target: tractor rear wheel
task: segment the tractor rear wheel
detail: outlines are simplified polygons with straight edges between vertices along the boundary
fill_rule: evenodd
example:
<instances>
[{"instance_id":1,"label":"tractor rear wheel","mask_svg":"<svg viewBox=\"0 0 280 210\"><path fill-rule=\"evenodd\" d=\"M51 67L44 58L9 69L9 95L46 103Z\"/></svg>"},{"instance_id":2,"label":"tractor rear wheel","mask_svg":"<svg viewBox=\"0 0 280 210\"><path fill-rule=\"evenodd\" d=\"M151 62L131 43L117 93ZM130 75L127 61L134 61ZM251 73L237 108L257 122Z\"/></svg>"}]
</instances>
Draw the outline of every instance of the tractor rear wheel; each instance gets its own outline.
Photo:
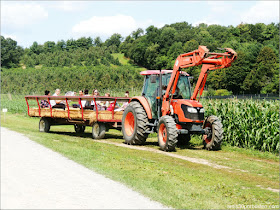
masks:
<instances>
[{"instance_id":1,"label":"tractor rear wheel","mask_svg":"<svg viewBox=\"0 0 280 210\"><path fill-rule=\"evenodd\" d=\"M203 129L207 130L208 134L203 135L203 140L204 148L208 150L218 150L221 148L221 144L223 139L223 127L221 122L218 117L214 116L210 116L204 121L203 128Z\"/></svg>"},{"instance_id":2,"label":"tractor rear wheel","mask_svg":"<svg viewBox=\"0 0 280 210\"><path fill-rule=\"evenodd\" d=\"M42 117L39 122L39 131L42 132L49 132L51 124L49 119L48 118Z\"/></svg>"},{"instance_id":3,"label":"tractor rear wheel","mask_svg":"<svg viewBox=\"0 0 280 210\"><path fill-rule=\"evenodd\" d=\"M122 121L122 132L126 143L134 145L139 145L144 144L149 134L144 132L148 129L148 119L146 111L140 103L136 101L132 101L126 108L123 114Z\"/></svg>"},{"instance_id":4,"label":"tractor rear wheel","mask_svg":"<svg viewBox=\"0 0 280 210\"><path fill-rule=\"evenodd\" d=\"M176 124L174 120L171 116L165 115L159 119L158 132L158 142L161 150L166 151L174 151L178 140L177 139L178 135L176 127Z\"/></svg>"},{"instance_id":5,"label":"tractor rear wheel","mask_svg":"<svg viewBox=\"0 0 280 210\"><path fill-rule=\"evenodd\" d=\"M105 135L106 129L105 125L106 124L97 122L93 124L92 131L92 135L93 139L103 139Z\"/></svg>"},{"instance_id":6,"label":"tractor rear wheel","mask_svg":"<svg viewBox=\"0 0 280 210\"><path fill-rule=\"evenodd\" d=\"M76 133L84 133L85 129L85 126L76 124L75 123L74 128Z\"/></svg>"}]
</instances>

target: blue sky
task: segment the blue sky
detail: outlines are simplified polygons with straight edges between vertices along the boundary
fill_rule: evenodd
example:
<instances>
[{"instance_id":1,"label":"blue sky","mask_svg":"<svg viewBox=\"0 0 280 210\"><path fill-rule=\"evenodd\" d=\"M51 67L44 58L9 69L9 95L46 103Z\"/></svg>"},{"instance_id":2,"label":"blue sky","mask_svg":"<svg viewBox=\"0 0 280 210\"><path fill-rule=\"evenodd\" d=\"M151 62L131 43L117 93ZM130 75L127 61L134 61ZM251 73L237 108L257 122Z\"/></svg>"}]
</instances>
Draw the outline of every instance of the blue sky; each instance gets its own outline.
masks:
<instances>
[{"instance_id":1,"label":"blue sky","mask_svg":"<svg viewBox=\"0 0 280 210\"><path fill-rule=\"evenodd\" d=\"M226 26L232 25L236 26L241 23L256 23L261 22L266 24L279 22L279 1L5 1L1 0L1 34L5 37L10 37L18 42L18 44L24 47L28 47L35 41L42 45L45 41L57 41L62 39L66 40L72 38L76 39L83 36L88 37L93 37L100 36L103 41L114 33L119 33L124 37L130 34L134 30L140 27L144 29L151 25L161 27L165 24L185 21L195 26L200 23L213 24L218 24Z\"/></svg>"}]
</instances>

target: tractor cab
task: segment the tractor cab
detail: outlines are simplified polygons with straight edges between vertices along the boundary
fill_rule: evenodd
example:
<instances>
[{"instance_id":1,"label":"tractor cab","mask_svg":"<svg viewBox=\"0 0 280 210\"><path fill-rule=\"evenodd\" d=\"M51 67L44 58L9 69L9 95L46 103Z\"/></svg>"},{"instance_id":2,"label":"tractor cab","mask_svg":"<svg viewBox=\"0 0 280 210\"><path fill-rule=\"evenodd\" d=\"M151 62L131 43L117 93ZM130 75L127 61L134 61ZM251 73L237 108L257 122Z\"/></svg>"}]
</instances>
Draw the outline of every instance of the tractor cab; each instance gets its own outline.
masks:
<instances>
[{"instance_id":1,"label":"tractor cab","mask_svg":"<svg viewBox=\"0 0 280 210\"><path fill-rule=\"evenodd\" d=\"M157 104L157 97L163 97L161 96L160 95L160 74L161 72L162 80L162 95L164 95L171 76L172 70L149 70L147 71L142 71L140 74L145 76L142 94L147 100L151 108L152 114L152 118L154 119L158 118L158 112L159 112ZM185 72L181 71L177 85L176 90L173 96L173 99L190 99L191 95L191 91L189 79L189 75Z\"/></svg>"}]
</instances>

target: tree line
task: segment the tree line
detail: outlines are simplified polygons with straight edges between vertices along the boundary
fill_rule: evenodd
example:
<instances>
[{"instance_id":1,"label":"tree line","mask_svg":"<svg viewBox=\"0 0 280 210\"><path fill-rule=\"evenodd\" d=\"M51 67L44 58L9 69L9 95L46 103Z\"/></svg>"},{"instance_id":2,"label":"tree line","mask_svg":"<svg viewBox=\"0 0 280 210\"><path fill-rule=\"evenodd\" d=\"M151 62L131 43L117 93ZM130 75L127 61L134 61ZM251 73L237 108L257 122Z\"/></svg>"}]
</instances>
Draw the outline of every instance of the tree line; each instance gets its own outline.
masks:
<instances>
[{"instance_id":1,"label":"tree line","mask_svg":"<svg viewBox=\"0 0 280 210\"><path fill-rule=\"evenodd\" d=\"M140 74L141 69L128 66L109 66L101 65L99 66L91 66L83 67L85 66L67 67L43 67L39 70L35 68L28 68L24 69L18 68L10 70L11 69L2 69L1 82L1 89L2 93L28 94L36 94L43 95L45 90L48 90L54 93L55 89L59 88L63 94L69 91L73 91L78 93L78 91L88 89L91 94L93 89L98 89L103 95L106 92L122 92L121 97L126 90L130 91L141 89L143 82L143 78Z\"/></svg>"},{"instance_id":2,"label":"tree line","mask_svg":"<svg viewBox=\"0 0 280 210\"><path fill-rule=\"evenodd\" d=\"M227 89L235 94L246 93L279 93L279 24L272 23L267 25L262 23L252 24L240 24L236 27L230 26L211 25L201 24L197 26L193 26L186 22L181 22L168 25L158 28L154 26L150 26L144 30L140 28L134 31L128 37L123 37L119 34L114 34L103 42L98 36L95 39L83 37L76 40L72 39L66 41L62 40L56 42L48 41L43 44L39 44L35 42L28 48L23 49L17 45L16 41L1 36L1 64L2 68L14 68L20 66L30 67L32 68L41 65L44 67L71 67L83 66L87 67L100 66L109 66L113 67L122 65L118 59L113 57L111 53L123 53L125 57L130 58L133 63L148 69L172 69L176 58L179 54L192 51L198 48L199 45L206 45L210 51L216 51L219 47L223 48L228 47L234 49L238 54L238 58L230 68L218 70L210 73L206 84L208 89ZM194 83L200 72L200 67L193 67L185 70L194 77Z\"/></svg>"},{"instance_id":3,"label":"tree line","mask_svg":"<svg viewBox=\"0 0 280 210\"><path fill-rule=\"evenodd\" d=\"M194 27L186 22L172 24L159 28L152 26L147 28L145 34L142 29L139 29L123 41L120 46L120 50L124 52L125 56L131 58L136 63L149 69L172 69L176 58L180 54L197 49L199 45L206 45L211 52L218 51L217 48L232 48L239 54L237 59L230 68L218 70L210 73L206 84L209 89L227 89L235 94L246 93L279 93L279 24L272 23L267 25L262 23L252 24L244 24L242 23L235 27L231 26L209 25L204 24ZM201 67L194 67L185 70L193 76L196 81L200 72Z\"/></svg>"}]
</instances>

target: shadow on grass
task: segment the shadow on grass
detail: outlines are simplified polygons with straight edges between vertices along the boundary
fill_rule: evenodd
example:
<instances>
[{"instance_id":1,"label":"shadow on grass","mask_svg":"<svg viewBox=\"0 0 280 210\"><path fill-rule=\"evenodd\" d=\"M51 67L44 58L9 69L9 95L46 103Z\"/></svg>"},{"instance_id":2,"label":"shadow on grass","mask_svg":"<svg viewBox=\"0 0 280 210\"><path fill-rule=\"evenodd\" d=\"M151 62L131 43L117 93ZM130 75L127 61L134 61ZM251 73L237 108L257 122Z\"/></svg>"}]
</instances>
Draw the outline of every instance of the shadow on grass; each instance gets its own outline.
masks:
<instances>
[{"instance_id":1,"label":"shadow on grass","mask_svg":"<svg viewBox=\"0 0 280 210\"><path fill-rule=\"evenodd\" d=\"M83 133L79 133L63 131L51 131L48 133L50 133L67 136L76 137L93 140L92 138L92 134L88 132ZM177 145L176 149L180 149L181 150L185 149L194 150L203 150L203 145L199 145L189 142L188 144L182 145L181 144ZM105 137L102 139L104 140L108 139L106 140L114 139L123 140L121 143L129 145L131 145L126 143L125 142L122 135L106 133ZM145 147L149 147L153 146L158 148L159 151L160 149L157 141L147 141L142 145L137 145L135 146ZM176 151L177 150L173 151L176 152Z\"/></svg>"},{"instance_id":2,"label":"shadow on grass","mask_svg":"<svg viewBox=\"0 0 280 210\"><path fill-rule=\"evenodd\" d=\"M90 133L84 132L86 133L78 133L72 132L56 131L50 131L49 133L57 134L59 135L63 135L75 137L87 138L91 138L92 140L92 134ZM106 133L104 138L102 139L123 139L123 137L119 135L115 134Z\"/></svg>"},{"instance_id":3,"label":"shadow on grass","mask_svg":"<svg viewBox=\"0 0 280 210\"><path fill-rule=\"evenodd\" d=\"M186 144L179 144L178 143L177 148L182 149L198 150L203 150L203 145L200 145L194 144L190 142Z\"/></svg>"}]
</instances>

